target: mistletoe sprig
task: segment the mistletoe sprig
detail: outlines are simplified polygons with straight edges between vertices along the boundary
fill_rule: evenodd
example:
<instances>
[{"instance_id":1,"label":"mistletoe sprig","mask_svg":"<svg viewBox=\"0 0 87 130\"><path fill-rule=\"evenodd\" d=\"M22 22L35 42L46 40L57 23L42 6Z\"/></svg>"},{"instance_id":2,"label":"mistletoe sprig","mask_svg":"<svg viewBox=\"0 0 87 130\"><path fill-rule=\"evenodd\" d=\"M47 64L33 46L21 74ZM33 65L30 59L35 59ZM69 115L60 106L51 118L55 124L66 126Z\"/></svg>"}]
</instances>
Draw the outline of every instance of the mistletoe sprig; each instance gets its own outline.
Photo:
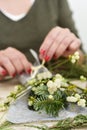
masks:
<instances>
[{"instance_id":1,"label":"mistletoe sprig","mask_svg":"<svg viewBox=\"0 0 87 130\"><path fill-rule=\"evenodd\" d=\"M73 118L65 118L67 119L56 121L58 122L54 125L50 127L49 127L46 125L44 125L40 127L41 126L37 126L31 125L33 126L26 124L28 125L24 125L28 127L33 127L38 129L39 130L70 130L76 128L74 129L84 127L86 128L87 126L87 116L81 115L79 115Z\"/></svg>"},{"instance_id":2,"label":"mistletoe sprig","mask_svg":"<svg viewBox=\"0 0 87 130\"><path fill-rule=\"evenodd\" d=\"M35 78L29 81L28 84L32 86L31 93L30 92L28 101L29 109L32 109L36 111L40 110L44 110L47 114L54 116L58 116L58 113L60 109L66 108L69 102L77 104L78 106L85 107L87 105L87 101L86 97L87 93L86 89L84 90L75 85L71 84L70 81L65 78L60 74L59 73L54 75L54 76L47 72L45 72L37 74ZM75 52L74 55L70 55L68 59L64 60L64 61L57 65L58 66L64 65L66 63L70 62L75 65L79 58L79 53L77 52ZM80 80L85 81L86 79L86 77L82 75L80 76ZM79 89L80 91L80 92L78 91Z\"/></svg>"},{"instance_id":3,"label":"mistletoe sprig","mask_svg":"<svg viewBox=\"0 0 87 130\"><path fill-rule=\"evenodd\" d=\"M80 61L79 57L79 53L77 51L75 54L71 55L67 58L63 57L58 58L58 60L53 60L47 63L47 66L50 71L54 74L59 73L66 78L71 79L78 79L79 81L79 78L81 75L87 77L87 55L84 55L84 63L80 64L78 64L78 59Z\"/></svg>"},{"instance_id":4,"label":"mistletoe sprig","mask_svg":"<svg viewBox=\"0 0 87 130\"><path fill-rule=\"evenodd\" d=\"M70 103L74 103L78 105L79 106L83 107L87 106L87 89L82 89L78 86L72 84L69 79L65 78L60 74L58 73L54 75L49 71L44 71L46 72L37 73L34 78L33 78L26 83L26 87L21 85L16 86L16 89L12 92L10 94L2 104L0 104L0 106L1 110L5 110L5 109L9 108L10 104L16 100L19 96L23 94L23 90L24 92L27 88L27 86L32 86L31 89L31 93L30 91L29 96L28 103L29 109L32 109L36 111L42 110L46 112L48 114L53 116L57 116L60 109L66 108L69 102ZM64 65L64 63L72 62L71 63L75 65L79 58L79 53L77 52L75 52L75 54L71 56L69 56L69 58L65 60L59 64L57 65ZM87 78L83 75L80 75L80 80L85 81L86 79ZM41 67L45 65L43 63ZM38 70L38 67L37 68Z\"/></svg>"},{"instance_id":5,"label":"mistletoe sprig","mask_svg":"<svg viewBox=\"0 0 87 130\"><path fill-rule=\"evenodd\" d=\"M14 103L15 100L22 94L25 89L25 86L24 86L20 84L19 84L15 86L13 91L11 92L10 93L5 99L0 101L0 111L5 111L10 108L8 107L13 103Z\"/></svg>"},{"instance_id":6,"label":"mistletoe sprig","mask_svg":"<svg viewBox=\"0 0 87 130\"><path fill-rule=\"evenodd\" d=\"M78 128L82 128L81 127L87 128L87 115L79 115L73 118L68 118L61 120L55 122L58 122L54 125L50 126L44 125L40 126L30 125L29 123L25 124L20 124L20 126L26 128L24 129L29 128L31 128L29 127L35 128L39 130L70 130L76 128L74 129ZM0 130L15 130L11 127L14 126L14 124L7 121L5 122L1 125L0 126ZM20 129L19 125L16 124L16 128L17 127Z\"/></svg>"},{"instance_id":7,"label":"mistletoe sprig","mask_svg":"<svg viewBox=\"0 0 87 130\"><path fill-rule=\"evenodd\" d=\"M60 109L66 108L69 102L74 103L75 103L79 106L84 107L87 105L87 92L85 88L84 90L80 88L75 85L72 84L66 79L61 75L60 74L56 74L56 75L49 78L43 79L43 75L45 74L46 76L46 72L40 74L40 81L38 78L39 76L37 75L36 79L33 79L28 82L32 87L31 92L29 95L28 103L29 107L29 109L32 109L36 111L40 110L44 110L47 114L54 116L58 116L58 113ZM41 76L42 74L42 78L41 80ZM77 90L79 89L80 91Z\"/></svg>"},{"instance_id":8,"label":"mistletoe sprig","mask_svg":"<svg viewBox=\"0 0 87 130\"><path fill-rule=\"evenodd\" d=\"M87 81L87 70L86 65L81 65L80 67L77 63L79 56L78 52L77 52L73 55L68 57L70 58L66 59L62 59L57 62L52 64L52 65L47 67L53 72L54 68L55 70L55 72L53 73L49 72L37 73L35 77L27 82L26 87L21 85L18 85L16 86L14 92L13 90L1 104L0 102L0 110L4 111L4 110L8 109L12 102L13 103L18 97L22 96L23 92L27 89L27 86L32 86L31 89L31 91L29 95L28 102L29 109L37 111L44 111L48 114L54 116L58 116L58 113L60 109L66 108L69 103L76 104L81 107L87 107L87 88L82 89L82 88L71 83L71 79L68 78L79 78L83 83L83 81ZM54 126L50 127L50 128L46 126L47 127L38 127L38 129L45 130L50 130L50 129L54 130L58 130L75 128L81 126L87 126L87 116L80 115L73 118L66 118L68 119L58 121L58 123ZM8 125L10 123L7 123L7 125L1 127L0 125L0 129L1 128L4 130L4 128L7 128L7 130L9 126ZM61 72L63 73L58 73Z\"/></svg>"}]
</instances>

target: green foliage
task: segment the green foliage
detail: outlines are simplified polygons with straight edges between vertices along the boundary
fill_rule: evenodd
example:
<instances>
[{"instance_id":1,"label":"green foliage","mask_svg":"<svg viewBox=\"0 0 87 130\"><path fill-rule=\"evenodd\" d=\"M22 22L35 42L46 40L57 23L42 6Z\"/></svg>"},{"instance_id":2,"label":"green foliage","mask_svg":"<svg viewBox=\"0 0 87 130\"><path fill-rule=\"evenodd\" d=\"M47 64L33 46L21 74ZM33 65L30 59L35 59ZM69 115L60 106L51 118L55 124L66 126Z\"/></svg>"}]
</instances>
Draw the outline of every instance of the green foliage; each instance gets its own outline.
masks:
<instances>
[{"instance_id":1,"label":"green foliage","mask_svg":"<svg viewBox=\"0 0 87 130\"><path fill-rule=\"evenodd\" d=\"M44 95L44 96L48 95L47 86L41 83L36 89L35 94L38 95Z\"/></svg>"},{"instance_id":2,"label":"green foliage","mask_svg":"<svg viewBox=\"0 0 87 130\"><path fill-rule=\"evenodd\" d=\"M57 70L55 74L50 78L44 79L39 78L41 79L39 81L36 77L33 81L35 82L30 81L32 88L30 95L29 93L29 98L28 102L29 108L37 111L42 110L46 112L48 114L54 116L58 116L59 109L66 108L68 103L71 102L72 102L73 104L74 100L77 105L79 101L81 101L80 99L76 99L75 94L77 94L83 99L81 103L81 105L87 105L87 96L86 90L84 90L75 85L71 84L69 79L66 79L62 76L64 73L61 75L62 74L57 73ZM71 71L68 71L68 74L66 72L66 76L65 76L66 78L69 73L70 74L68 78L74 78L76 77L74 75L73 77L72 77L72 73L70 73L75 71L75 67L77 67L79 71L79 77L80 79L80 71L82 76L82 74L87 74L81 72L77 66L77 64L71 64L69 60L64 59L60 59L59 64L57 62L52 64L52 69L54 69L59 66L60 68L61 66L62 65L67 64L68 67L69 64ZM59 69L60 72L63 69ZM79 92L80 90L80 95L79 95L78 91ZM76 71L75 73L78 75L78 74ZM83 69L81 70L84 72ZM65 66L63 67L65 67L68 68ZM68 96L68 101L67 99ZM64 72L64 70L62 71ZM73 97L73 101L72 99ZM71 77L70 76L71 74ZM76 100L78 101L75 101Z\"/></svg>"},{"instance_id":3,"label":"green foliage","mask_svg":"<svg viewBox=\"0 0 87 130\"><path fill-rule=\"evenodd\" d=\"M48 115L57 116L58 114L58 112L63 106L64 105L63 102L62 102L58 100L54 100L56 101L47 99L42 99L42 96L41 98L37 98L34 103L34 109L37 110L41 110L45 111Z\"/></svg>"},{"instance_id":4,"label":"green foliage","mask_svg":"<svg viewBox=\"0 0 87 130\"><path fill-rule=\"evenodd\" d=\"M13 124L7 121L3 123L0 125L0 130L13 130L11 127Z\"/></svg>"},{"instance_id":5,"label":"green foliage","mask_svg":"<svg viewBox=\"0 0 87 130\"><path fill-rule=\"evenodd\" d=\"M37 111L38 110L42 110L46 112L48 114L53 116L57 116L58 115L58 111L64 107L66 106L66 96L64 92L60 91L60 90L55 92L54 95L54 99L53 100L48 98L49 94L47 87L47 86L41 83L42 84L38 85L34 91L35 92L31 91L31 93L29 95L29 99L30 101L32 96L34 98L33 103L33 107L29 107L31 110L31 108Z\"/></svg>"},{"instance_id":6,"label":"green foliage","mask_svg":"<svg viewBox=\"0 0 87 130\"><path fill-rule=\"evenodd\" d=\"M83 76L87 77L87 64L86 63L82 64L78 64L78 63L73 64L68 60L65 58L60 58L56 61L54 60L49 62L48 64L47 62L47 66L50 71L55 74L58 73L62 74L62 76L64 76L66 78L74 78L79 79L82 74Z\"/></svg>"},{"instance_id":7,"label":"green foliage","mask_svg":"<svg viewBox=\"0 0 87 130\"><path fill-rule=\"evenodd\" d=\"M73 118L69 118L61 120L58 120L56 124L50 127L46 125L40 126L42 127L33 125L32 126L28 124L24 126L36 128L39 130L70 130L76 128L74 129L83 127L87 128L87 114L86 116L82 115L79 115Z\"/></svg>"}]
</instances>

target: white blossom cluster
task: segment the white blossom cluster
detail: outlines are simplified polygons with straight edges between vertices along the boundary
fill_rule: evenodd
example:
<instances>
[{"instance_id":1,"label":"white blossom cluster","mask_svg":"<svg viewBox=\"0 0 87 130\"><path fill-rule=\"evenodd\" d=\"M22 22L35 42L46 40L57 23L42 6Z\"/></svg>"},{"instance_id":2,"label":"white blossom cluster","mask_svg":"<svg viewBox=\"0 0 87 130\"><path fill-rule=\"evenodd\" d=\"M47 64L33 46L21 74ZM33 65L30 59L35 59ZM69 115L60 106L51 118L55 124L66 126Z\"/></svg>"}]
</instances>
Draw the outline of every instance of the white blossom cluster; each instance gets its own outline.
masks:
<instances>
[{"instance_id":1,"label":"white blossom cluster","mask_svg":"<svg viewBox=\"0 0 87 130\"><path fill-rule=\"evenodd\" d=\"M2 102L0 102L0 112L3 111L5 111L7 109L4 105L4 101Z\"/></svg>"},{"instance_id":2,"label":"white blossom cluster","mask_svg":"<svg viewBox=\"0 0 87 130\"><path fill-rule=\"evenodd\" d=\"M77 62L79 60L80 56L78 51L77 50L74 54L69 56L70 60L73 64Z\"/></svg>"},{"instance_id":3,"label":"white blossom cluster","mask_svg":"<svg viewBox=\"0 0 87 130\"><path fill-rule=\"evenodd\" d=\"M48 71L46 72L45 72L37 74L37 79L40 80L50 78L52 77L52 73Z\"/></svg>"},{"instance_id":4,"label":"white blossom cluster","mask_svg":"<svg viewBox=\"0 0 87 130\"><path fill-rule=\"evenodd\" d=\"M29 106L32 106L33 105L33 101L31 100L29 100L28 103Z\"/></svg>"},{"instance_id":5,"label":"white blossom cluster","mask_svg":"<svg viewBox=\"0 0 87 130\"><path fill-rule=\"evenodd\" d=\"M87 79L85 76L81 75L80 78L81 81L86 81Z\"/></svg>"},{"instance_id":6,"label":"white blossom cluster","mask_svg":"<svg viewBox=\"0 0 87 130\"><path fill-rule=\"evenodd\" d=\"M51 94L51 95L55 93L58 89L61 89L61 86L68 86L68 84L67 84L65 79L59 74L56 74L55 77L54 81L50 80L47 82L47 85L49 94ZM64 90L63 89L63 91L64 91Z\"/></svg>"},{"instance_id":7,"label":"white blossom cluster","mask_svg":"<svg viewBox=\"0 0 87 130\"><path fill-rule=\"evenodd\" d=\"M13 88L15 89L11 92L10 93L3 101L0 101L0 112L3 111L7 110L10 104L15 101L17 97L16 98L17 94L18 94L23 90L23 86L21 85L17 85Z\"/></svg>"},{"instance_id":8,"label":"white blossom cluster","mask_svg":"<svg viewBox=\"0 0 87 130\"><path fill-rule=\"evenodd\" d=\"M75 96L69 96L67 97L67 101L70 102L77 103L78 106L85 107L86 105L86 100L85 99L81 99L81 96L79 94L75 94Z\"/></svg>"}]
</instances>

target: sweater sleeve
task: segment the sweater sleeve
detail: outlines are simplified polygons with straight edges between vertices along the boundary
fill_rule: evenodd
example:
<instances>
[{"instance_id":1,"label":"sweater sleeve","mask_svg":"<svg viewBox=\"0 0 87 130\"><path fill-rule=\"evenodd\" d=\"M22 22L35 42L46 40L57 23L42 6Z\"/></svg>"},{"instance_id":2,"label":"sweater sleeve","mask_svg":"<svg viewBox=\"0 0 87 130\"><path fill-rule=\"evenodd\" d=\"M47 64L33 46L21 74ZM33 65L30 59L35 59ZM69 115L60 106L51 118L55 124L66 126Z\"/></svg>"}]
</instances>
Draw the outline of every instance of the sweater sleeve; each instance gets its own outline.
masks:
<instances>
[{"instance_id":1,"label":"sweater sleeve","mask_svg":"<svg viewBox=\"0 0 87 130\"><path fill-rule=\"evenodd\" d=\"M59 16L58 25L61 27L65 28L69 28L71 32L73 32L78 38L79 36L78 31L76 27L75 22L73 18L73 13L69 6L69 4L67 0L59 0ZM84 52L83 45L82 43L81 46L82 47L80 47L83 52Z\"/></svg>"},{"instance_id":2,"label":"sweater sleeve","mask_svg":"<svg viewBox=\"0 0 87 130\"><path fill-rule=\"evenodd\" d=\"M69 28L74 34L78 36L78 32L75 26L75 23L72 16L73 14L73 13L70 8L67 0L59 0L59 21L58 22L59 26L66 28Z\"/></svg>"}]
</instances>

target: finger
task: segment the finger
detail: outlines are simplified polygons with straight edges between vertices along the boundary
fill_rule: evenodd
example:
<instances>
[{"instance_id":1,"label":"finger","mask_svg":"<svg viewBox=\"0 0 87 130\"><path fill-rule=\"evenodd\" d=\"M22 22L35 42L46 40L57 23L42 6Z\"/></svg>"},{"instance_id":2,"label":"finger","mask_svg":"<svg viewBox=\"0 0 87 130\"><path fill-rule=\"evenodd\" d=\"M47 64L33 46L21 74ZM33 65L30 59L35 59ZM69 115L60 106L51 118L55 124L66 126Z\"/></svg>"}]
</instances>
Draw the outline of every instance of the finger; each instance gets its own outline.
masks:
<instances>
[{"instance_id":1,"label":"finger","mask_svg":"<svg viewBox=\"0 0 87 130\"><path fill-rule=\"evenodd\" d=\"M80 39L76 38L72 43L72 44L69 45L68 50L70 50L74 52L79 49L79 48L81 44L81 43Z\"/></svg>"},{"instance_id":2,"label":"finger","mask_svg":"<svg viewBox=\"0 0 87 130\"><path fill-rule=\"evenodd\" d=\"M23 70L23 66L19 57L15 51L10 51L7 49L4 53L4 55L8 57L14 67L16 71L16 73L20 74Z\"/></svg>"},{"instance_id":3,"label":"finger","mask_svg":"<svg viewBox=\"0 0 87 130\"><path fill-rule=\"evenodd\" d=\"M8 73L1 65L0 67L0 77L3 77L7 75Z\"/></svg>"},{"instance_id":4,"label":"finger","mask_svg":"<svg viewBox=\"0 0 87 130\"><path fill-rule=\"evenodd\" d=\"M23 71L27 71L25 72L30 73L30 69L31 65L30 63L25 56L25 55L16 49L12 48L9 48L5 51L7 51L6 56L7 54L10 59L12 63L16 69L17 73L21 73ZM10 52L10 53L9 54L9 52ZM14 55L13 56L13 54L14 54Z\"/></svg>"},{"instance_id":5,"label":"finger","mask_svg":"<svg viewBox=\"0 0 87 130\"><path fill-rule=\"evenodd\" d=\"M21 74L19 73L21 72L23 67L19 58L14 51L10 51L9 49L6 49L3 53L9 60L12 64L16 71L15 73Z\"/></svg>"},{"instance_id":6,"label":"finger","mask_svg":"<svg viewBox=\"0 0 87 130\"><path fill-rule=\"evenodd\" d=\"M70 34L70 31L66 29L62 30L61 30L59 34L57 36L50 48L49 47L48 51L46 55L50 57L49 60L51 60L55 53L57 49L60 45L60 43L61 45L63 40L64 42L64 40L67 36L68 35Z\"/></svg>"},{"instance_id":7,"label":"finger","mask_svg":"<svg viewBox=\"0 0 87 130\"><path fill-rule=\"evenodd\" d=\"M50 47L57 36L60 31L60 28L58 27L53 28L50 32L49 32L41 46L39 51L42 56L45 55L46 55L47 52Z\"/></svg>"},{"instance_id":8,"label":"finger","mask_svg":"<svg viewBox=\"0 0 87 130\"><path fill-rule=\"evenodd\" d=\"M15 68L14 67L8 57L3 54L1 56L0 54L1 59L0 57L0 66L1 66L6 69L6 70L10 76L14 77L14 76L16 72Z\"/></svg>"},{"instance_id":9,"label":"finger","mask_svg":"<svg viewBox=\"0 0 87 130\"><path fill-rule=\"evenodd\" d=\"M71 54L72 54L80 48L81 43L80 39L76 39L75 41L71 43L67 50L64 52L63 56L67 57L68 56Z\"/></svg>"},{"instance_id":10,"label":"finger","mask_svg":"<svg viewBox=\"0 0 87 130\"><path fill-rule=\"evenodd\" d=\"M72 37L67 36L69 37L65 37L62 41L61 43L56 50L55 56L57 57L55 58L59 58L62 54L63 56L63 54L67 49L69 45L73 42L74 38L75 37L70 36Z\"/></svg>"},{"instance_id":11,"label":"finger","mask_svg":"<svg viewBox=\"0 0 87 130\"><path fill-rule=\"evenodd\" d=\"M25 56L26 55L19 55L21 62L26 73L31 73L32 70L31 69L32 64L29 62Z\"/></svg>"}]
</instances>

